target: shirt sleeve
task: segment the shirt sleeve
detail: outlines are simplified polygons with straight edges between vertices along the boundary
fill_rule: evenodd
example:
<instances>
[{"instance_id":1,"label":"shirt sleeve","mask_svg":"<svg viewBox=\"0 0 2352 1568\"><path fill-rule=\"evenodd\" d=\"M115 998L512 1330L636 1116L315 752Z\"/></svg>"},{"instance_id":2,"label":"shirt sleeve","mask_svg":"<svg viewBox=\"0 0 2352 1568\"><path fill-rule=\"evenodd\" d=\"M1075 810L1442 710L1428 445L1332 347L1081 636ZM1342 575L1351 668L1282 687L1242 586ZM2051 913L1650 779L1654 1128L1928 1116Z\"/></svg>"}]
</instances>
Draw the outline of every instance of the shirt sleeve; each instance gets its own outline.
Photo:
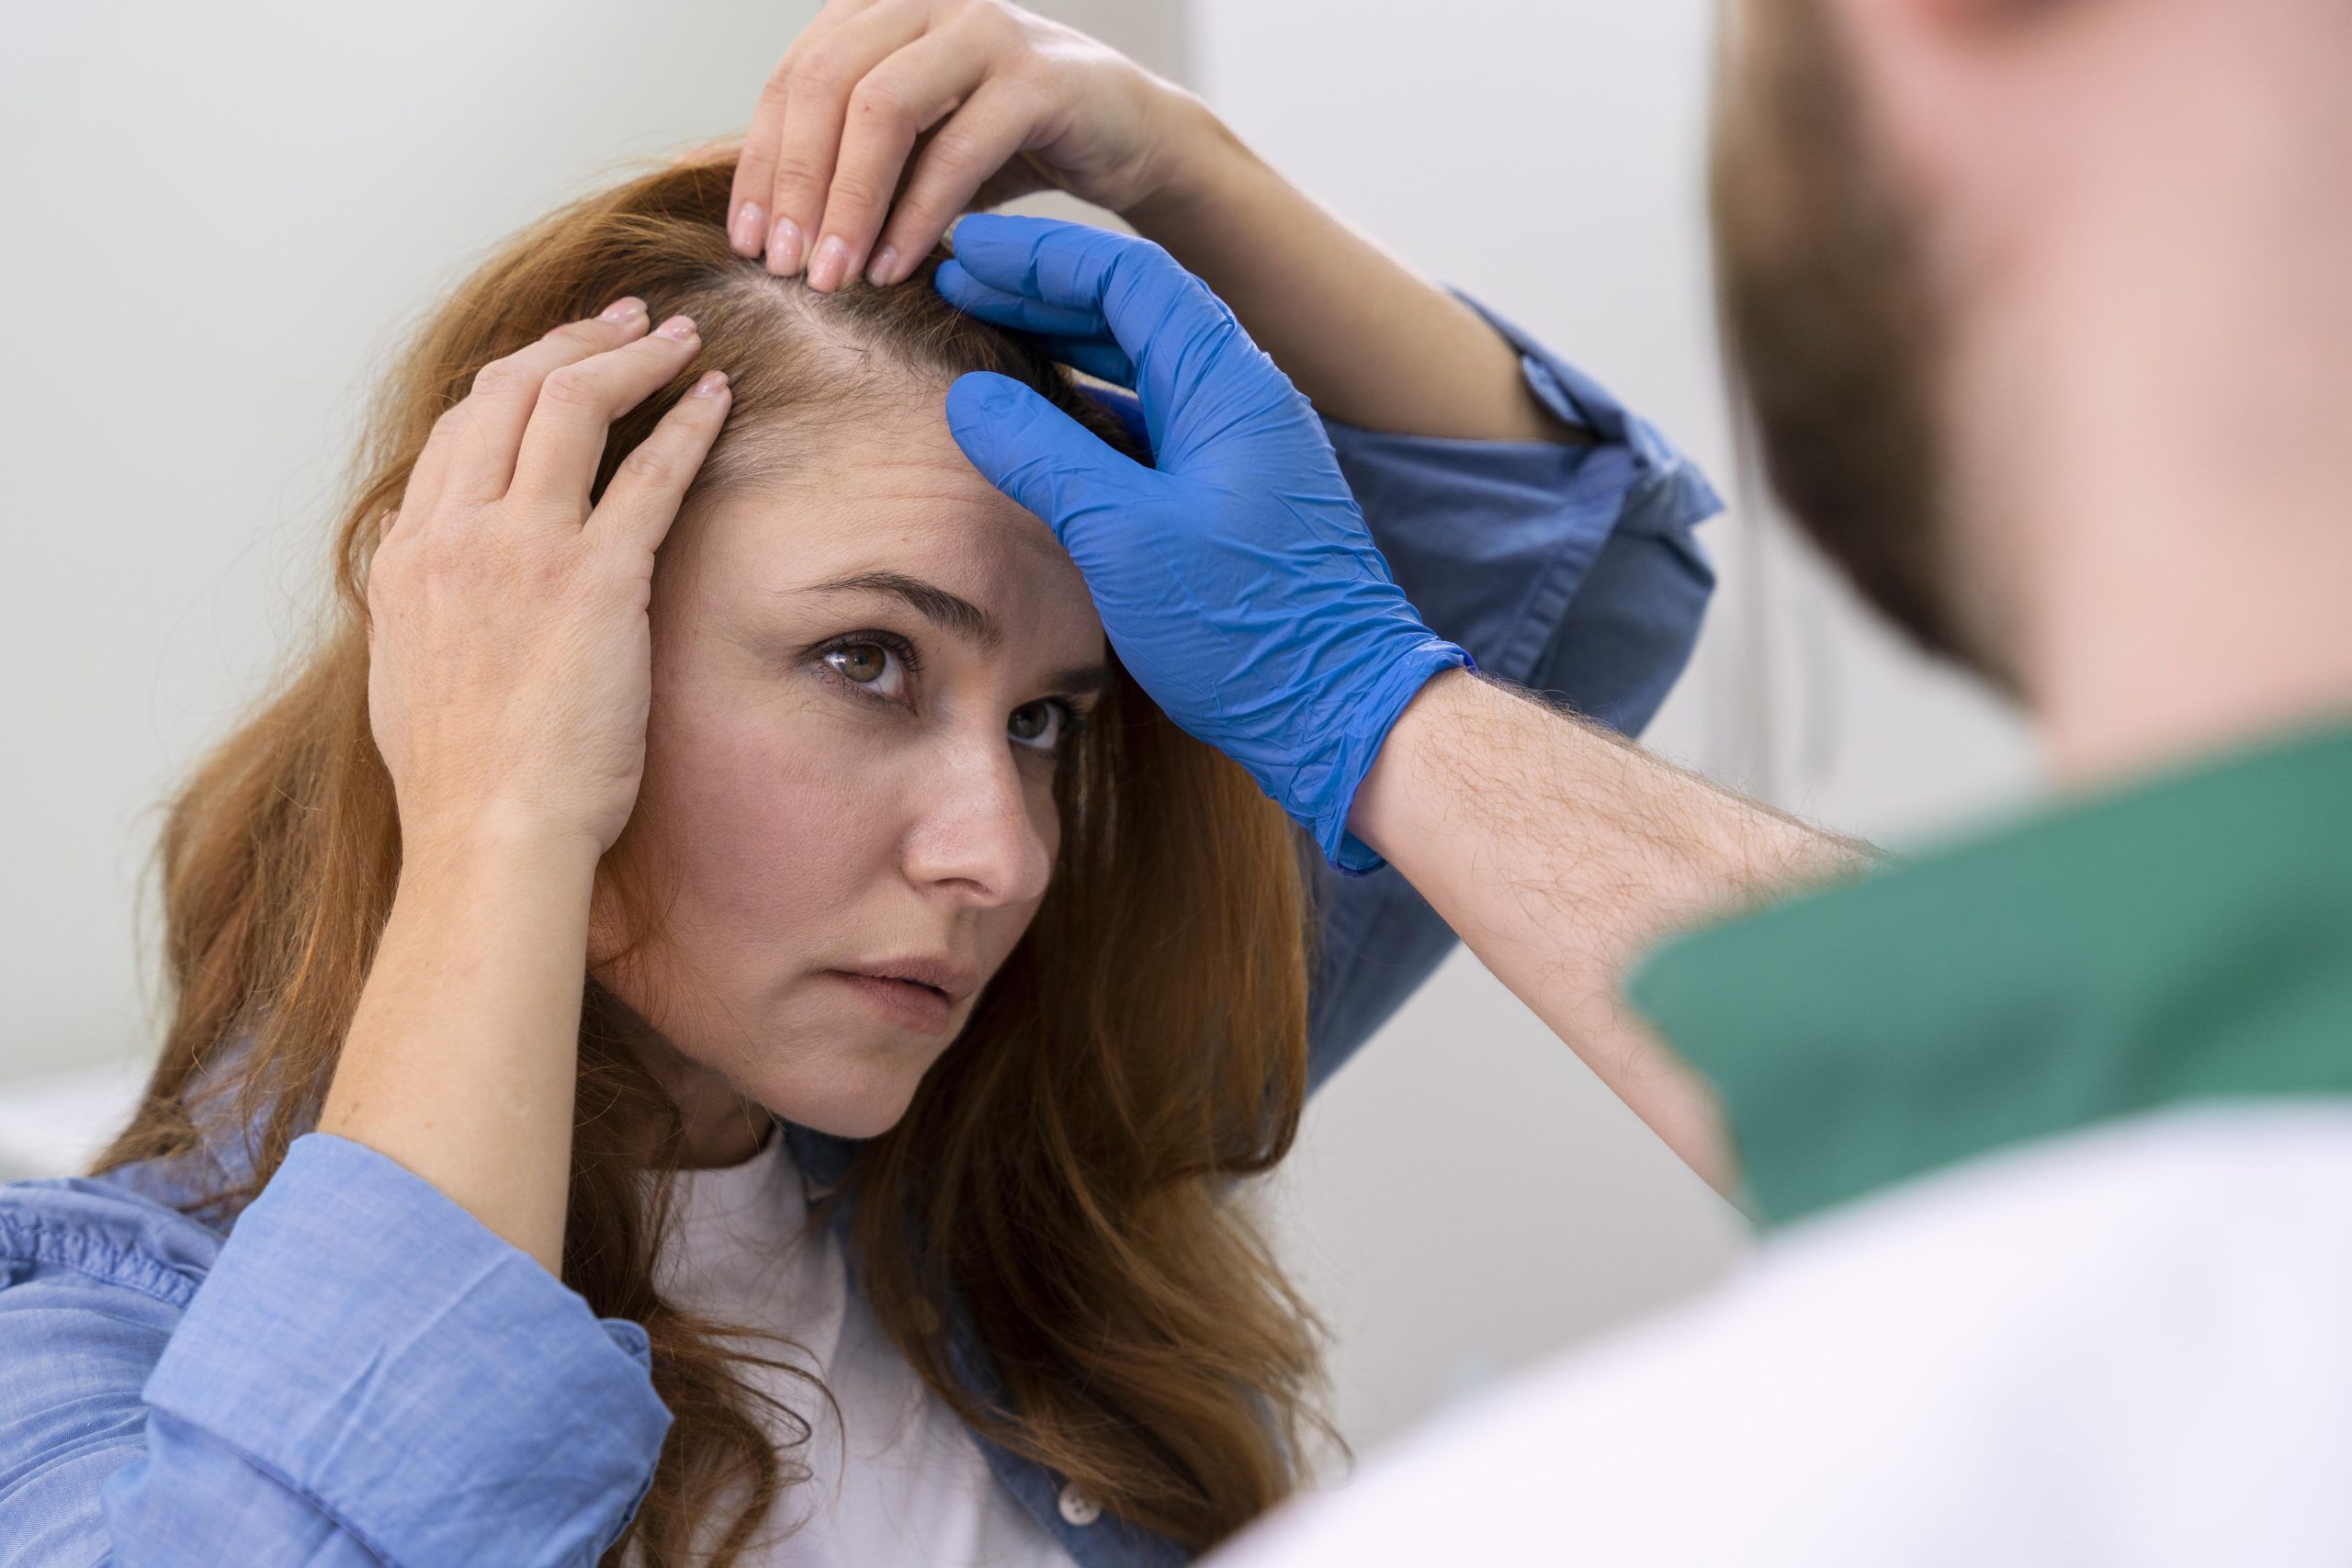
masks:
<instances>
[{"instance_id":1,"label":"shirt sleeve","mask_svg":"<svg viewBox=\"0 0 2352 1568\"><path fill-rule=\"evenodd\" d=\"M649 1342L637 1324L595 1316L582 1299L422 1179L361 1144L316 1133L296 1140L280 1168L226 1237L106 1180L22 1183L0 1190L0 1533L25 1565L214 1562L224 1540L249 1564L594 1564L635 1514L671 1418L650 1386Z\"/></svg>"},{"instance_id":2,"label":"shirt sleeve","mask_svg":"<svg viewBox=\"0 0 2352 1568\"><path fill-rule=\"evenodd\" d=\"M1491 442L1374 432L1324 420L1341 468L1399 584L1430 628L1464 647L1484 672L1546 694L1582 715L1634 736L1650 721L1688 662L1716 579L1692 530L1723 504L1692 462L1600 385L1480 302L1458 294L1519 352L1521 375L1533 394L1558 417L1589 432L1589 443ZM1316 856L1309 858L1319 915L1310 1000L1311 1085L1320 1086L1429 976L1458 939L1401 876L1385 865L1363 876L1342 876Z\"/></svg>"}]
</instances>

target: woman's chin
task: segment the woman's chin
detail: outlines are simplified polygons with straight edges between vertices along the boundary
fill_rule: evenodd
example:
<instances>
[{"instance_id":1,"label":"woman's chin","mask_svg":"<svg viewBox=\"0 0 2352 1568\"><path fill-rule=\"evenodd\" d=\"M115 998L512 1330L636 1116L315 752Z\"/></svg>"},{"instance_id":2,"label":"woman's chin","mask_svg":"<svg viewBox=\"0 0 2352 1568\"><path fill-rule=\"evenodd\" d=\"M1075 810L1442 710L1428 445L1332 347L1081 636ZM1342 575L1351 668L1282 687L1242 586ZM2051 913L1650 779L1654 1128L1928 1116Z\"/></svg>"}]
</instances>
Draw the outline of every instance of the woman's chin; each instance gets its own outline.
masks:
<instances>
[{"instance_id":1,"label":"woman's chin","mask_svg":"<svg viewBox=\"0 0 2352 1568\"><path fill-rule=\"evenodd\" d=\"M888 1132L904 1118L922 1075L904 1065L878 1062L828 1064L833 1069L820 1076L800 1071L758 1084L752 1096L769 1111L796 1124L833 1136L854 1139L873 1138Z\"/></svg>"}]
</instances>

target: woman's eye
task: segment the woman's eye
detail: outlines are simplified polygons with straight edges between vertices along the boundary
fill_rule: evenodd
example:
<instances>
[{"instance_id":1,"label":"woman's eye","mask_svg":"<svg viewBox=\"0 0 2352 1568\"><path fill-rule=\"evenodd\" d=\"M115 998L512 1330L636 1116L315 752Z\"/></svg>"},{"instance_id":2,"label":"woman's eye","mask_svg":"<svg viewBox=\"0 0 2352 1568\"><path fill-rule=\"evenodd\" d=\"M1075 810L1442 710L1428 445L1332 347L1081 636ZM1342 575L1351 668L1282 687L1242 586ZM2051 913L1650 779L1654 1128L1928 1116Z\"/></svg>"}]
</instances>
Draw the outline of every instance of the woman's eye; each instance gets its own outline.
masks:
<instances>
[{"instance_id":1,"label":"woman's eye","mask_svg":"<svg viewBox=\"0 0 2352 1568\"><path fill-rule=\"evenodd\" d=\"M894 697L904 692L906 671L903 661L896 652L877 643L855 643L838 647L823 654L826 663L842 678L881 695Z\"/></svg>"},{"instance_id":2,"label":"woman's eye","mask_svg":"<svg viewBox=\"0 0 2352 1568\"><path fill-rule=\"evenodd\" d=\"M1067 712L1059 702L1041 701L1027 704L1014 710L1008 722L1009 732L1017 741L1042 750L1054 750L1065 737Z\"/></svg>"}]
</instances>

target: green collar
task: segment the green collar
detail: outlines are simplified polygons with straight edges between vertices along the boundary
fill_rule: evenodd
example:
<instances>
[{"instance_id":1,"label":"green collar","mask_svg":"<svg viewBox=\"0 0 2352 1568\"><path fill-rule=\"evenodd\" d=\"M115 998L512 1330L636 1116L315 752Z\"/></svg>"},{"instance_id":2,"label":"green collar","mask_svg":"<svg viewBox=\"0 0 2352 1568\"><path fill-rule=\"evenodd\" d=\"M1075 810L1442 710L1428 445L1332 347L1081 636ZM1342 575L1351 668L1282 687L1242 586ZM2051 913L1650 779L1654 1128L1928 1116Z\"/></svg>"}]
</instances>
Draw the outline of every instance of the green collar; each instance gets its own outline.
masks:
<instances>
[{"instance_id":1,"label":"green collar","mask_svg":"<svg viewBox=\"0 0 2352 1568\"><path fill-rule=\"evenodd\" d=\"M2104 1119L2191 1100L2245 1095L2352 1095L2352 729L2335 725L2046 812L2007 830L1670 942L1645 960L1627 984L1630 999L1723 1095L1757 1213L1780 1223L1962 1158Z\"/></svg>"}]
</instances>

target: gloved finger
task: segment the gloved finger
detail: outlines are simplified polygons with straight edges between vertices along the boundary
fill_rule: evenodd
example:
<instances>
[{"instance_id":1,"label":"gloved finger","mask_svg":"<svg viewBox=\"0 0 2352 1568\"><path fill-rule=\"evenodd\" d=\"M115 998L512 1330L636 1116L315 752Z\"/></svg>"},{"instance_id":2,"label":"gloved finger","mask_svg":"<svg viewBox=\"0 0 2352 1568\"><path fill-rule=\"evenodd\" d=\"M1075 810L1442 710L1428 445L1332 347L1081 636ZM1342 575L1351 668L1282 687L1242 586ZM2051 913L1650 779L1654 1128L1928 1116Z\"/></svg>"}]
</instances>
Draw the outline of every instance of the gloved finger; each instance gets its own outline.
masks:
<instances>
[{"instance_id":1,"label":"gloved finger","mask_svg":"<svg viewBox=\"0 0 2352 1568\"><path fill-rule=\"evenodd\" d=\"M948 391L945 412L951 434L975 468L994 486L1050 526L1084 571L1091 553L1086 547L1092 534L1106 523L1116 526L1121 511L1146 498L1159 476L1124 457L1029 387L990 372L970 372L957 378Z\"/></svg>"},{"instance_id":2,"label":"gloved finger","mask_svg":"<svg viewBox=\"0 0 2352 1568\"><path fill-rule=\"evenodd\" d=\"M984 321L1042 338L1057 359L1099 378L1130 388L1135 385L1132 360L1105 330L1100 312L1048 305L980 283L951 259L941 264L933 277L935 290L956 307Z\"/></svg>"},{"instance_id":3,"label":"gloved finger","mask_svg":"<svg viewBox=\"0 0 2352 1568\"><path fill-rule=\"evenodd\" d=\"M1040 340L1057 361L1132 393L1135 374L1131 359L1118 344L1106 339L1044 337ZM1142 417L1139 401L1135 407L1138 417Z\"/></svg>"},{"instance_id":4,"label":"gloved finger","mask_svg":"<svg viewBox=\"0 0 2352 1568\"><path fill-rule=\"evenodd\" d=\"M963 265L959 254L943 262L933 275L934 290L960 310L998 325L1036 334L1066 337L1109 336L1099 309L1073 309L1049 303L980 281ZM968 231L977 215L961 220L956 233Z\"/></svg>"},{"instance_id":5,"label":"gloved finger","mask_svg":"<svg viewBox=\"0 0 2352 1568\"><path fill-rule=\"evenodd\" d=\"M1225 304L1160 247L1149 242L1076 223L994 214L973 214L958 222L955 242L956 262L968 277L992 288L1080 314L1091 312L1100 320L1064 336L1108 335L1124 348L1136 368L1135 384L1157 429L1182 417L1185 401L1214 386L1254 402L1261 391L1290 391L1288 382L1246 335Z\"/></svg>"}]
</instances>

